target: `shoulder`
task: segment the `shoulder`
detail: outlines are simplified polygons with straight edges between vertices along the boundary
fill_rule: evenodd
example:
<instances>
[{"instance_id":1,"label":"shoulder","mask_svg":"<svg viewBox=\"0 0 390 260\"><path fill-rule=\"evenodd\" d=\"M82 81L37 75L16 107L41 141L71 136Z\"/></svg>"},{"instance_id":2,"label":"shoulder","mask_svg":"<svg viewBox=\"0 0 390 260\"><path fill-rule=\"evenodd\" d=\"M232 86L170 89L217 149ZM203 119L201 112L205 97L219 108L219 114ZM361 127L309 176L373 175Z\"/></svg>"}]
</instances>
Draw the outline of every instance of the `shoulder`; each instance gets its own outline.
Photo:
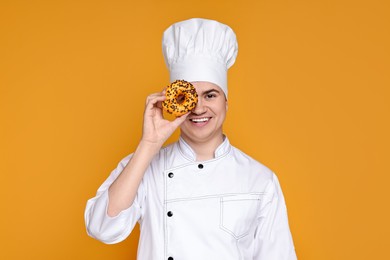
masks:
<instances>
[{"instance_id":1,"label":"shoulder","mask_svg":"<svg viewBox=\"0 0 390 260\"><path fill-rule=\"evenodd\" d=\"M174 160L178 158L178 150L179 152L178 145L178 141L168 144L160 149L160 150L154 157L150 165L152 169L159 169L159 170L168 168L173 164L173 160Z\"/></svg>"},{"instance_id":2,"label":"shoulder","mask_svg":"<svg viewBox=\"0 0 390 260\"><path fill-rule=\"evenodd\" d=\"M232 146L231 153L231 155L240 167L247 172L257 175L270 180L274 178L274 174L272 170L268 167L262 163L255 159L238 148L234 146Z\"/></svg>"}]
</instances>

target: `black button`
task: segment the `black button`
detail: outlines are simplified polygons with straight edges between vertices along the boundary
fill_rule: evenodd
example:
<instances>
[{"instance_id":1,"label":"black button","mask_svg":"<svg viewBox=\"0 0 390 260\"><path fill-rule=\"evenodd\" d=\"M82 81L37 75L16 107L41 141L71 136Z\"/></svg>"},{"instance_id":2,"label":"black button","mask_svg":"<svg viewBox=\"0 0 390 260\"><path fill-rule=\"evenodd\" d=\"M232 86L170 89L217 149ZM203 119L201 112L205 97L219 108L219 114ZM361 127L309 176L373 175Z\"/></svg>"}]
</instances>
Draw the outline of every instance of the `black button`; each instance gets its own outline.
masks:
<instances>
[{"instance_id":1,"label":"black button","mask_svg":"<svg viewBox=\"0 0 390 260\"><path fill-rule=\"evenodd\" d=\"M173 215L174 214L170 211L168 212L167 213L168 217L172 217Z\"/></svg>"},{"instance_id":2,"label":"black button","mask_svg":"<svg viewBox=\"0 0 390 260\"><path fill-rule=\"evenodd\" d=\"M168 260L174 260L174 258L172 257L168 257Z\"/></svg>"},{"instance_id":3,"label":"black button","mask_svg":"<svg viewBox=\"0 0 390 260\"><path fill-rule=\"evenodd\" d=\"M203 167L203 164L199 164L198 167L199 169L203 169L204 165Z\"/></svg>"},{"instance_id":4,"label":"black button","mask_svg":"<svg viewBox=\"0 0 390 260\"><path fill-rule=\"evenodd\" d=\"M169 178L173 178L174 175L171 171L168 175Z\"/></svg>"}]
</instances>

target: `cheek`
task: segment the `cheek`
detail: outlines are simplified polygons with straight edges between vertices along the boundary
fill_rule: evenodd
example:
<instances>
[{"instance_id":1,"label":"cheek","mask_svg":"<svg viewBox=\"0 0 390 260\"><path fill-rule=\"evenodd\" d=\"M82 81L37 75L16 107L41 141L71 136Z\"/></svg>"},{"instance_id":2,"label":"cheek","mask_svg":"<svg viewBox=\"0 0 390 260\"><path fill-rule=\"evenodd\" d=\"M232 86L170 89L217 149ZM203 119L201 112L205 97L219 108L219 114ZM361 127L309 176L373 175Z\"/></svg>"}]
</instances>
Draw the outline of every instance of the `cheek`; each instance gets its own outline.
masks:
<instances>
[{"instance_id":1,"label":"cheek","mask_svg":"<svg viewBox=\"0 0 390 260\"><path fill-rule=\"evenodd\" d=\"M219 120L222 124L224 120L225 119L227 110L227 106L224 104L220 104L222 105L217 108L219 109L215 111L217 116L219 117Z\"/></svg>"},{"instance_id":2,"label":"cheek","mask_svg":"<svg viewBox=\"0 0 390 260\"><path fill-rule=\"evenodd\" d=\"M220 106L220 113L222 114L226 114L226 113L228 109L228 104L225 100Z\"/></svg>"}]
</instances>

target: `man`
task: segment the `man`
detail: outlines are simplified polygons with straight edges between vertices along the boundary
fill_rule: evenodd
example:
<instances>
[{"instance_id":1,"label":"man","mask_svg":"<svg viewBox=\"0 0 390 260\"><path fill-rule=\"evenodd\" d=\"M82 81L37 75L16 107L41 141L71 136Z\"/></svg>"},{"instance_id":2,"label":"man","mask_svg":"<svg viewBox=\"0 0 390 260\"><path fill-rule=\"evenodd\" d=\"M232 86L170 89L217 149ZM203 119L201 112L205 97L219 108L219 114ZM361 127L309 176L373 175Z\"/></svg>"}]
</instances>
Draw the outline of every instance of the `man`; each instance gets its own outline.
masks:
<instances>
[{"instance_id":1,"label":"man","mask_svg":"<svg viewBox=\"0 0 390 260\"><path fill-rule=\"evenodd\" d=\"M236 36L230 27L215 21L203 19L191 19L174 24L163 33L163 51L165 60L170 72L171 81L182 79L192 82L198 94L198 102L194 110L172 121L164 120L160 102L165 100L164 92L152 94L147 98L144 116L143 135L135 152L124 158L99 189L96 196L88 201L85 213L86 226L89 235L106 243L116 243L125 239L138 221L141 230L138 253L138 259L143 260L149 259L188 260L196 259L225 260L236 259L277 260L295 260L296 256L289 227L284 198L276 176L272 171L231 145L223 132L223 125L227 109L227 70L235 61L237 50ZM162 149L164 143L179 125L181 131L180 140Z\"/></svg>"}]
</instances>

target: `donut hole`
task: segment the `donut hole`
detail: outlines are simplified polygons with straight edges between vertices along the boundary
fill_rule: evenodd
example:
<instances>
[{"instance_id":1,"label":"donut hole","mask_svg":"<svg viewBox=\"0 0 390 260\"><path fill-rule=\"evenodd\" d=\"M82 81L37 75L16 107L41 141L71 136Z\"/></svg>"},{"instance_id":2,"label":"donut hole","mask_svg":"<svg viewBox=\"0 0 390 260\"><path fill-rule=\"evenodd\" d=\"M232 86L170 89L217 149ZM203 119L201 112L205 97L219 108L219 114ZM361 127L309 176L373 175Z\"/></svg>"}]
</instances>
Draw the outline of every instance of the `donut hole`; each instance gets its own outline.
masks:
<instances>
[{"instance_id":1,"label":"donut hole","mask_svg":"<svg viewBox=\"0 0 390 260\"><path fill-rule=\"evenodd\" d=\"M176 99L177 103L180 104L184 103L185 99L186 99L186 95L182 94L179 94Z\"/></svg>"}]
</instances>

